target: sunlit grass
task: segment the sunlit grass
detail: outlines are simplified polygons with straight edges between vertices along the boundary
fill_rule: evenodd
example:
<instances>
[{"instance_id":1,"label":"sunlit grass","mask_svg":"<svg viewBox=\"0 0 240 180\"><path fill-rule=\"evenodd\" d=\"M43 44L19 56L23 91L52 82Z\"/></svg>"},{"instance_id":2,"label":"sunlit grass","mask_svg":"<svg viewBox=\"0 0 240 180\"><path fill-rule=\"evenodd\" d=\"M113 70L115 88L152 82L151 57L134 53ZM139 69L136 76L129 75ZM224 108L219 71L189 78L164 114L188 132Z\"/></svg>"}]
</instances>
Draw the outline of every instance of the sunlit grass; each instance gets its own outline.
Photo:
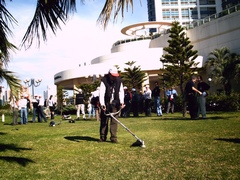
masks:
<instances>
[{"instance_id":1,"label":"sunlit grass","mask_svg":"<svg viewBox=\"0 0 240 180\"><path fill-rule=\"evenodd\" d=\"M53 127L49 127L49 123L30 123L26 125L11 126L11 117L6 117L6 123L0 123L0 179L233 179L240 179L239 163L240 159L240 113L218 113L208 114L208 120L191 120L182 117L181 113L176 113L158 117L153 113L152 117L126 118L118 119L141 139L145 141L146 148L136 147L130 147L136 140L132 135L119 125L118 132L118 144L112 144L109 140L105 143L98 143L99 133L99 122L92 120L85 121L81 120L74 123L70 123L56 115L55 122L60 124Z\"/></svg>"}]
</instances>

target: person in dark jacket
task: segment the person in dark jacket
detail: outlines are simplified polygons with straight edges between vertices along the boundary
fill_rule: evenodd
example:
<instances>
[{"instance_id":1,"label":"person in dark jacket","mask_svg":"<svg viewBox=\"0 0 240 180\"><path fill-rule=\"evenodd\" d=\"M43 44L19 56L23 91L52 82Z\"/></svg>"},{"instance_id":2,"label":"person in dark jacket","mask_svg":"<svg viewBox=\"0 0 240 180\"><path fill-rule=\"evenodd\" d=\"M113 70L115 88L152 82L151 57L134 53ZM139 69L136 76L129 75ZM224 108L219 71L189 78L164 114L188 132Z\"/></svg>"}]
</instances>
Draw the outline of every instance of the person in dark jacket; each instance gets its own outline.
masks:
<instances>
[{"instance_id":1,"label":"person in dark jacket","mask_svg":"<svg viewBox=\"0 0 240 180\"><path fill-rule=\"evenodd\" d=\"M99 142L105 142L107 138L108 130L108 123L110 119L110 131L111 135L110 138L111 142L116 143L117 143L117 131L118 123L115 119L108 116L105 114L116 112L124 107L124 93L122 81L117 70L117 68L113 67L112 67L106 75L102 78L100 86L100 92L99 99L101 107L100 122L100 137ZM118 114L115 115L115 117L118 118Z\"/></svg>"},{"instance_id":2,"label":"person in dark jacket","mask_svg":"<svg viewBox=\"0 0 240 180\"><path fill-rule=\"evenodd\" d=\"M75 106L77 110L76 113L76 117L77 115L76 119L79 120L80 120L80 113L82 113L82 116L85 121L86 119L85 108L84 99L84 95L82 91L82 89L79 89L75 91L78 91L78 94L76 94L76 101Z\"/></svg>"},{"instance_id":3,"label":"person in dark jacket","mask_svg":"<svg viewBox=\"0 0 240 180\"><path fill-rule=\"evenodd\" d=\"M121 117L129 117L130 115L131 108L131 104L132 94L131 94L126 86L123 87L124 91L124 102L125 106L122 110L121 115Z\"/></svg>"},{"instance_id":4,"label":"person in dark jacket","mask_svg":"<svg viewBox=\"0 0 240 180\"><path fill-rule=\"evenodd\" d=\"M157 114L157 116L162 116L161 102L160 104L161 100L160 99L160 89L158 83L159 82L155 82L155 87L152 91L152 95L154 99L154 104L155 110Z\"/></svg>"},{"instance_id":5,"label":"person in dark jacket","mask_svg":"<svg viewBox=\"0 0 240 180\"><path fill-rule=\"evenodd\" d=\"M196 93L200 93L198 94L202 95L202 92L200 91L196 88L195 89L195 84L197 80L197 78L194 74L191 78L191 80L187 82L186 86L185 87L185 93L186 99L188 103L189 111L191 119L195 119L199 118L197 117L198 109Z\"/></svg>"},{"instance_id":6,"label":"person in dark jacket","mask_svg":"<svg viewBox=\"0 0 240 180\"><path fill-rule=\"evenodd\" d=\"M199 75L197 78L198 82L197 87L198 90L202 92L202 95L197 96L198 108L198 113L197 117L199 117L200 112L201 114L203 119L207 118L206 117L206 97L208 94L207 95L207 90L211 89L210 88L210 86L205 82L203 82L203 80L202 76Z\"/></svg>"},{"instance_id":7,"label":"person in dark jacket","mask_svg":"<svg viewBox=\"0 0 240 180\"><path fill-rule=\"evenodd\" d=\"M132 101L131 102L133 114L134 117L138 117L139 115L139 96L135 88L132 88Z\"/></svg>"}]
</instances>

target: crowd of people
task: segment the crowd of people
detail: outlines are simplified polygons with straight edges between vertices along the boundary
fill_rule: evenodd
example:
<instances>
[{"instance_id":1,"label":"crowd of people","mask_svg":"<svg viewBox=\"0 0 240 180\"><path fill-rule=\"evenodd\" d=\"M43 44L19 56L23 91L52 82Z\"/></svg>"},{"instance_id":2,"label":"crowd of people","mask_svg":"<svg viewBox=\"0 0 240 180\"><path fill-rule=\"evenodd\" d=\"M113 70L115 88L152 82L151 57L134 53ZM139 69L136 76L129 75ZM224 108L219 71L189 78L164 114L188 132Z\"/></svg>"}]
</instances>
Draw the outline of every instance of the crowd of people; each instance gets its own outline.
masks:
<instances>
[{"instance_id":1,"label":"crowd of people","mask_svg":"<svg viewBox=\"0 0 240 180\"><path fill-rule=\"evenodd\" d=\"M110 138L111 142L116 143L118 142L117 135L118 122L115 120L119 117L129 117L132 111L134 117L138 117L139 113L143 113L147 116L151 116L151 112L155 112L159 116L163 116L163 110L167 115L170 111L173 115L175 109L175 105L178 94L174 86L172 86L165 92L164 96L167 97L167 102L166 109L162 109L161 98L161 89L157 81L152 91L149 84L145 86L143 92L141 90L137 91L134 87L130 91L127 86L123 86L123 83L116 68L112 67L106 75L102 79L100 85L96 90L92 92L87 104L88 118L96 118L100 123L99 136L100 134L99 142L104 142L107 140L108 128L110 123ZM33 113L32 118L32 122L35 123L37 118L38 122L47 122L47 118L46 114L49 114L49 118L54 121L54 112L56 103L52 95L45 102L41 96L35 95L31 101L28 95L22 94L20 99L17 101L12 100L11 105L13 109L13 124L18 124L18 113L20 113L20 124L28 124L28 114L31 109ZM206 100L207 92L211 86L204 82L202 76L192 76L190 80L186 84L184 94L185 100L188 104L189 112L191 119L198 119L201 113L203 119L206 119ZM82 89L77 89L75 104L76 110L76 120L79 120L81 114L84 121L86 119L85 98ZM50 112L46 113L46 108Z\"/></svg>"},{"instance_id":2,"label":"crowd of people","mask_svg":"<svg viewBox=\"0 0 240 180\"><path fill-rule=\"evenodd\" d=\"M29 95L25 93L22 93L19 100L16 100L16 98L12 98L10 105L13 111L13 125L15 125L19 124L18 120L20 115L20 124L28 124L29 122L29 114L32 110L32 118L31 120L33 123L38 122L46 122L48 121L48 117L52 120L54 119L54 115L55 107L56 103L53 98L53 95L50 96L49 99L44 100L41 95L34 95L34 98L30 99ZM37 122L36 120L37 117Z\"/></svg>"}]
</instances>

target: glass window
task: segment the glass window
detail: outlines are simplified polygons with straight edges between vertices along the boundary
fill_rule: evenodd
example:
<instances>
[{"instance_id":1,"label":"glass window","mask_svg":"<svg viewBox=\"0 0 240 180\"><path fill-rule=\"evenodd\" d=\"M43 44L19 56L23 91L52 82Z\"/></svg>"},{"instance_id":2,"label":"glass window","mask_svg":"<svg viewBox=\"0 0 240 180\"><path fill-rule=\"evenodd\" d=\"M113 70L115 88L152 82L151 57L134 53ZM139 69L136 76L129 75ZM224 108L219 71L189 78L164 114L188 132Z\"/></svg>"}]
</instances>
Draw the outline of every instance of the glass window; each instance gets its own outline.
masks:
<instances>
[{"instance_id":1,"label":"glass window","mask_svg":"<svg viewBox=\"0 0 240 180\"><path fill-rule=\"evenodd\" d=\"M200 8L201 19L205 18L206 17L216 13L216 8L214 7L204 7Z\"/></svg>"},{"instance_id":2,"label":"glass window","mask_svg":"<svg viewBox=\"0 0 240 180\"><path fill-rule=\"evenodd\" d=\"M199 0L199 4L202 5L214 5L215 4L215 0Z\"/></svg>"}]
</instances>

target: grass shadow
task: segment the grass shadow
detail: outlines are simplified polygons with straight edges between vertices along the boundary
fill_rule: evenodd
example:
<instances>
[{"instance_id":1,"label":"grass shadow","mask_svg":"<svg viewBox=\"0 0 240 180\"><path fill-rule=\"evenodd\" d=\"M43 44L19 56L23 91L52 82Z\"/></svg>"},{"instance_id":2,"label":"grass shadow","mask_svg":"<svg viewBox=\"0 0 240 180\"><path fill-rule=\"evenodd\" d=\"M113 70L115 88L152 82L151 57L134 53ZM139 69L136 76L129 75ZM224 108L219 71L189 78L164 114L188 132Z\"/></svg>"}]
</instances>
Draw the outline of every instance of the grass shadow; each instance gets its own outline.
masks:
<instances>
[{"instance_id":1,"label":"grass shadow","mask_svg":"<svg viewBox=\"0 0 240 180\"><path fill-rule=\"evenodd\" d=\"M6 135L7 133L0 132L0 135Z\"/></svg>"},{"instance_id":2,"label":"grass shadow","mask_svg":"<svg viewBox=\"0 0 240 180\"><path fill-rule=\"evenodd\" d=\"M215 140L224 141L234 143L240 143L240 138L217 138L213 140Z\"/></svg>"},{"instance_id":3,"label":"grass shadow","mask_svg":"<svg viewBox=\"0 0 240 180\"><path fill-rule=\"evenodd\" d=\"M151 120L161 120L159 121L164 120L192 120L190 118L184 117L154 117L156 118L151 118Z\"/></svg>"},{"instance_id":4,"label":"grass shadow","mask_svg":"<svg viewBox=\"0 0 240 180\"><path fill-rule=\"evenodd\" d=\"M20 165L25 167L27 164L32 163L36 163L32 160L27 158L18 157L4 156L0 156L0 160L4 160L8 162L15 162L19 164L20 164Z\"/></svg>"},{"instance_id":5,"label":"grass shadow","mask_svg":"<svg viewBox=\"0 0 240 180\"><path fill-rule=\"evenodd\" d=\"M65 136L67 137L63 137L68 140L77 142L84 141L98 141L99 139L87 136Z\"/></svg>"},{"instance_id":6,"label":"grass shadow","mask_svg":"<svg viewBox=\"0 0 240 180\"><path fill-rule=\"evenodd\" d=\"M151 120L161 120L159 121L164 120L193 120L193 119L192 119L189 117L167 117L161 116L163 117L159 117L151 118ZM200 117L200 118L196 119L195 118L194 121L198 120L219 120L228 119L228 117L214 116L212 117L208 117L204 119Z\"/></svg>"},{"instance_id":7,"label":"grass shadow","mask_svg":"<svg viewBox=\"0 0 240 180\"><path fill-rule=\"evenodd\" d=\"M33 150L30 148L26 148L18 147L14 144L4 144L0 143L0 151L12 150L18 152L20 152L22 150Z\"/></svg>"},{"instance_id":8,"label":"grass shadow","mask_svg":"<svg viewBox=\"0 0 240 180\"><path fill-rule=\"evenodd\" d=\"M31 159L19 157L4 156L0 156L0 160L4 160L10 162L15 162L23 166L26 166L28 163L33 162L31 163L35 162L31 160ZM14 144L4 144L0 143L0 151L12 150L18 152L22 151L23 150L33 150L30 148L25 148L19 147Z\"/></svg>"}]
</instances>

